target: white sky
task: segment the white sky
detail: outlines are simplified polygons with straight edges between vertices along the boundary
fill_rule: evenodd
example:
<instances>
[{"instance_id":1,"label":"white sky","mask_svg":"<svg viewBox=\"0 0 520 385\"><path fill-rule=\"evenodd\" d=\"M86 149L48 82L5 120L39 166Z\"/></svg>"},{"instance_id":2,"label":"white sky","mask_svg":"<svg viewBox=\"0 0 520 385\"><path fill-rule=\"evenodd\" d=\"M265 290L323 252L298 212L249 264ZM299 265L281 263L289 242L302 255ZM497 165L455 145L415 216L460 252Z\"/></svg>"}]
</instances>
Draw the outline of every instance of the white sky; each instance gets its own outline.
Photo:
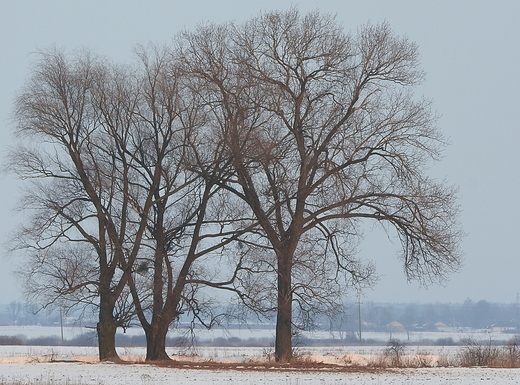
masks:
<instances>
[{"instance_id":1,"label":"white sky","mask_svg":"<svg viewBox=\"0 0 520 385\"><path fill-rule=\"evenodd\" d=\"M520 1L441 0L437 1L396 0L366 1L334 0L308 1L264 0L260 1L194 0L190 1L170 0L79 0L75 1L65 0L0 0L0 150L3 155L11 140L10 116L14 97L28 77L33 51L53 45L70 50L86 47L116 62L132 61L132 47L139 43L168 43L176 32L184 28L192 28L201 21L243 21L263 10L282 10L296 4L303 13L315 9L334 13L347 30L354 30L368 21L375 23L387 20L396 32L418 43L427 80L417 92L434 100L434 108L442 117L439 121L440 129L452 141L442 162L432 167L431 174L459 186L463 228L468 234L464 241L465 264L461 272L453 275L444 287L419 288L416 283L408 284L395 256L395 246L382 234L369 234L360 251L360 256L375 260L382 278L377 286L365 293L364 301L415 302L461 302L467 297L497 302L514 302L520 289L520 204L518 200L520 185L519 117L520 61ZM4 243L20 218L13 210L17 201L18 182L8 175L0 175L0 243ZM18 286L12 272L19 261L15 258L2 258L0 262L0 304L20 299Z\"/></svg>"}]
</instances>

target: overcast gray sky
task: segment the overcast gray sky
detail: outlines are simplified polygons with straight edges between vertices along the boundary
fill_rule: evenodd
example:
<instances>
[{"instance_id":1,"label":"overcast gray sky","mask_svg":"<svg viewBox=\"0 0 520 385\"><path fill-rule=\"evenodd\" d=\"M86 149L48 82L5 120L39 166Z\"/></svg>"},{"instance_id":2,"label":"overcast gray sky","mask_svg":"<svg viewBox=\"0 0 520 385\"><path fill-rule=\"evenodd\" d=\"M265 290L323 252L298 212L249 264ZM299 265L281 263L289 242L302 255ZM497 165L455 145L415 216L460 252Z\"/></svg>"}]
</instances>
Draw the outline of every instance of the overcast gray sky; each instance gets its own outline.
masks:
<instances>
[{"instance_id":1,"label":"overcast gray sky","mask_svg":"<svg viewBox=\"0 0 520 385\"><path fill-rule=\"evenodd\" d=\"M150 0L146 1L128 0L45 0L0 0L0 150L4 153L11 140L10 116L14 97L28 77L35 50L53 45L70 50L86 47L116 62L129 62L133 60L132 49L138 43L168 44L176 32L185 28L191 29L201 21L223 22L230 20L243 21L265 10L284 10L295 4L302 13L316 9L335 14L346 30L354 30L368 21L375 23L387 21L396 32L418 43L422 57L422 67L427 72L426 82L416 91L434 101L434 107L442 117L438 122L442 132L452 141L443 160L431 168L431 174L459 187L463 229L468 233L462 245L465 255L465 263L460 273L454 274L444 287L421 288L415 283L408 284L396 258L396 245L391 243L384 234L370 233L360 249L360 256L374 260L382 277L374 289L366 291L364 301L415 302L461 302L467 298L497 302L514 302L520 289L520 205L519 200L520 180L520 95L520 1L443 0L439 1L395 0L379 1L322 0L318 1L252 0L248 1L206 0ZM0 175L0 242L4 244L20 217L13 210L17 201L18 182L8 175ZM21 299L13 270L20 261L15 258L4 259L0 260L0 304Z\"/></svg>"}]
</instances>

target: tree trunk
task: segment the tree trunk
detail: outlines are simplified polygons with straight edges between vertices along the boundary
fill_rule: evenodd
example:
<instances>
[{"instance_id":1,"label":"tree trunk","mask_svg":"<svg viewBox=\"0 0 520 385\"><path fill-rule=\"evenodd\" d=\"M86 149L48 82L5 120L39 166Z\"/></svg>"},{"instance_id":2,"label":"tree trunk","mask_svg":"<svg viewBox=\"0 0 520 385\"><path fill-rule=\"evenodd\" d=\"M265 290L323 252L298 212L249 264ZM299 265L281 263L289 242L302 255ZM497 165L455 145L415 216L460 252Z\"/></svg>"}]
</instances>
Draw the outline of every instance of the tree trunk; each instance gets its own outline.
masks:
<instances>
[{"instance_id":1,"label":"tree trunk","mask_svg":"<svg viewBox=\"0 0 520 385\"><path fill-rule=\"evenodd\" d=\"M277 362L284 363L290 362L293 356L292 347L292 301L291 278L291 258L285 255L278 258L278 302L275 344L275 358Z\"/></svg>"},{"instance_id":2,"label":"tree trunk","mask_svg":"<svg viewBox=\"0 0 520 385\"><path fill-rule=\"evenodd\" d=\"M99 314L99 321L97 325L98 342L99 352L99 357L100 361L121 361L117 353L115 346L115 338L117 327L117 323L113 319L111 309L108 308L109 312L101 306Z\"/></svg>"},{"instance_id":3,"label":"tree trunk","mask_svg":"<svg viewBox=\"0 0 520 385\"><path fill-rule=\"evenodd\" d=\"M168 330L168 325L152 325L146 333L147 344L146 361L160 361L171 360L171 359L166 352L166 337Z\"/></svg>"},{"instance_id":4,"label":"tree trunk","mask_svg":"<svg viewBox=\"0 0 520 385\"><path fill-rule=\"evenodd\" d=\"M110 297L110 292L108 288L110 281L105 274L100 274L100 295L99 320L97 326L99 357L100 361L120 361L120 360L115 347L115 335L117 330L118 324L113 316L113 308L114 310L113 302Z\"/></svg>"},{"instance_id":5,"label":"tree trunk","mask_svg":"<svg viewBox=\"0 0 520 385\"><path fill-rule=\"evenodd\" d=\"M157 209L156 215L155 230L156 247L154 259L153 296L152 311L152 317L150 327L146 329L147 346L146 361L153 361L170 360L165 350L165 343L166 337L171 320L165 312L163 295L164 289L164 264L167 256L166 237L164 226L164 215L166 208L166 200L161 200L157 190L155 195L158 200L156 205Z\"/></svg>"}]
</instances>

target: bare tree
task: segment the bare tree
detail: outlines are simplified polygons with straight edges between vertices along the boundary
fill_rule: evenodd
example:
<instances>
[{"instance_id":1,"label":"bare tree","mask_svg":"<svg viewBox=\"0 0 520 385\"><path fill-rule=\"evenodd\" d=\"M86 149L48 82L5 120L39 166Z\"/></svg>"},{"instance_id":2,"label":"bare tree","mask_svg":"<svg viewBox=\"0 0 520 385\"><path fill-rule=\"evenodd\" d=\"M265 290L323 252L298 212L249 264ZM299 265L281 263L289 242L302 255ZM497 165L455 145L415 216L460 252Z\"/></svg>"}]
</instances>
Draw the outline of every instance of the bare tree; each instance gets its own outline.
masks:
<instances>
[{"instance_id":1,"label":"bare tree","mask_svg":"<svg viewBox=\"0 0 520 385\"><path fill-rule=\"evenodd\" d=\"M206 132L203 108L199 111L201 101L182 90L175 64L166 50L155 50L152 55L140 49L142 67L138 69L115 67L82 53L71 59L56 51L42 53L33 77L17 101L16 115L19 120L19 134L31 140L32 147L25 145L12 150L11 168L23 178L30 178L32 183L24 199L24 208L33 210L34 214L18 234L16 247L31 250L31 267L23 273L30 296L46 305L95 306L99 309L98 335L101 359L117 359L114 340L117 327L126 326L135 314L139 320L147 336L147 361L168 359L165 349L166 335L172 322L181 314L189 311L204 324L203 313L209 313L208 327L215 320L202 297L203 288L235 289L232 284L240 265L239 260L229 265L222 250L255 226L251 216L243 215L229 193L220 186L229 170L228 157L221 159L221 149ZM221 267L206 267L212 260ZM127 300L127 287L133 300Z\"/></svg>"},{"instance_id":2,"label":"bare tree","mask_svg":"<svg viewBox=\"0 0 520 385\"><path fill-rule=\"evenodd\" d=\"M335 283L369 283L374 269L354 258L350 240L358 235L361 222L371 220L395 231L402 244L401 259L408 277L426 282L438 280L460 265L458 246L460 235L454 189L426 177L425 170L428 161L437 159L445 143L435 124L429 101L414 99L412 90L424 77L418 68L419 58L417 46L406 39L395 35L387 24L362 26L356 35L347 35L333 17L315 12L302 16L295 8L285 12L267 12L241 25L230 24L201 26L193 33L183 33L178 49L178 56L206 101L206 109L213 114L213 126L220 140L225 144L233 166L235 179L224 186L246 202L254 213L274 253L272 267L276 274L277 300L276 359L288 362L292 356L293 305L306 303L302 299L322 295L312 290L313 272L323 267L323 276Z\"/></svg>"},{"instance_id":3,"label":"bare tree","mask_svg":"<svg viewBox=\"0 0 520 385\"><path fill-rule=\"evenodd\" d=\"M221 159L220 146L207 142L208 138L205 127L206 119L197 98L182 86L184 81L168 51L164 49L155 49L151 52L140 48L139 55L143 64L143 99L138 111L140 119L139 144L141 151L136 157L140 178L140 187L147 191L154 191L154 202L148 216L147 236L143 243L143 252L139 258L142 268L150 267L151 273L147 275L137 269L131 277L129 282L138 316L147 336L147 361L170 359L165 350L166 335L171 324L183 313L190 313L199 321L209 327L215 320L201 294L205 287L233 290L232 284L240 263L233 265L225 262L230 259L223 254L224 247L232 243L255 225L253 220L240 214L237 206L223 196L226 192L218 185L229 171L225 159ZM139 289L146 281L148 275L151 289L148 293ZM135 206L135 211L144 212L144 207ZM209 318L203 317L203 313L209 314Z\"/></svg>"},{"instance_id":4,"label":"bare tree","mask_svg":"<svg viewBox=\"0 0 520 385\"><path fill-rule=\"evenodd\" d=\"M86 244L91 252L81 255L87 259L95 256L99 319L97 327L100 359L118 359L115 344L116 328L127 322L128 314L123 316L116 308L140 247L140 240L146 227L146 217L137 219L129 205L131 170L128 164L134 157L130 133L133 123L138 84L127 81L133 77L122 69L115 68L85 52L81 52L70 59L56 50L42 52L31 78L16 101L15 115L18 122L18 134L27 141L12 151L10 168L24 178L32 182L26 191L23 208L34 213L18 233L16 247L31 250L42 255L48 251L56 257L61 252L55 248L61 243L72 244ZM110 111L97 108L106 102L110 103ZM149 192L144 199L152 200L153 192Z\"/></svg>"},{"instance_id":5,"label":"bare tree","mask_svg":"<svg viewBox=\"0 0 520 385\"><path fill-rule=\"evenodd\" d=\"M12 301L8 304L7 309L7 313L10 321L12 325L17 325L20 321L21 316L23 309L23 304L17 301Z\"/></svg>"}]
</instances>

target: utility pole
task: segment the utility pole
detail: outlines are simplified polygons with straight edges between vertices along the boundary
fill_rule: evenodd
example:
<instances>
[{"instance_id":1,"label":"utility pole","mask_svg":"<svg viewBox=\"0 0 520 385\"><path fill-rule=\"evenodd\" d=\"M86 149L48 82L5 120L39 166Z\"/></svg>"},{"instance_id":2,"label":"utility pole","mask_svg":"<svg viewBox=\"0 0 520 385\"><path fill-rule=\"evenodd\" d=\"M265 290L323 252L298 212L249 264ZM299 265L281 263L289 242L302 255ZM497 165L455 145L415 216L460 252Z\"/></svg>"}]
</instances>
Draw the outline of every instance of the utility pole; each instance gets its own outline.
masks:
<instances>
[{"instance_id":1,"label":"utility pole","mask_svg":"<svg viewBox=\"0 0 520 385\"><path fill-rule=\"evenodd\" d=\"M516 330L518 333L518 331L520 324L520 293L516 293L516 310L515 314L516 320Z\"/></svg>"},{"instance_id":2,"label":"utility pole","mask_svg":"<svg viewBox=\"0 0 520 385\"><path fill-rule=\"evenodd\" d=\"M64 339L63 322L63 310L61 306L60 308L60 320L61 338L61 344L63 347L64 343Z\"/></svg>"},{"instance_id":3,"label":"utility pole","mask_svg":"<svg viewBox=\"0 0 520 385\"><path fill-rule=\"evenodd\" d=\"M361 306L360 295L358 295L358 316L359 340L360 345L362 345L362 332L361 313Z\"/></svg>"}]
</instances>

